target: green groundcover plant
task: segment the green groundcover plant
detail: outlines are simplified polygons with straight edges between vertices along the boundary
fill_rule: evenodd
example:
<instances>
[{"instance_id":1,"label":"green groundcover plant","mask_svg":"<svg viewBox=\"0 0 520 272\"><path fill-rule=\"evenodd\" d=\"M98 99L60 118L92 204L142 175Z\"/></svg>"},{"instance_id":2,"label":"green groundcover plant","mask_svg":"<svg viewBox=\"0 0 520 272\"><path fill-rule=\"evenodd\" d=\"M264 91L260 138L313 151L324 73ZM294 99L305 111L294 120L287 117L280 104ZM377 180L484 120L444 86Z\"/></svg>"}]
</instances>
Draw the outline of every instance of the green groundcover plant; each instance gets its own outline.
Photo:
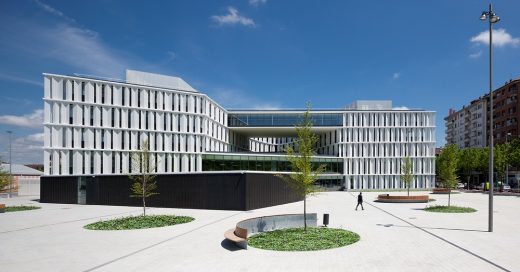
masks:
<instances>
[{"instance_id":1,"label":"green groundcover plant","mask_svg":"<svg viewBox=\"0 0 520 272\"><path fill-rule=\"evenodd\" d=\"M191 222L194 218L186 216L164 215L150 215L144 216L130 216L92 223L83 227L90 230L123 230L140 229L162 227L169 226Z\"/></svg>"},{"instance_id":2,"label":"green groundcover plant","mask_svg":"<svg viewBox=\"0 0 520 272\"><path fill-rule=\"evenodd\" d=\"M14 212L23 211L39 209L42 207L34 206L21 205L19 206L9 206L5 208L5 212Z\"/></svg>"},{"instance_id":3,"label":"green groundcover plant","mask_svg":"<svg viewBox=\"0 0 520 272\"><path fill-rule=\"evenodd\" d=\"M468 207L450 206L437 205L435 206L431 206L424 209L426 211L431 212L450 213L469 213L476 212L476 210L472 208Z\"/></svg>"},{"instance_id":4,"label":"green groundcover plant","mask_svg":"<svg viewBox=\"0 0 520 272\"><path fill-rule=\"evenodd\" d=\"M256 248L280 251L311 251L335 248L346 246L354 243L360 240L360 236L353 232L342 229L315 227L308 227L306 231L302 228L291 228L278 230L256 234L248 238L248 245Z\"/></svg>"}]
</instances>

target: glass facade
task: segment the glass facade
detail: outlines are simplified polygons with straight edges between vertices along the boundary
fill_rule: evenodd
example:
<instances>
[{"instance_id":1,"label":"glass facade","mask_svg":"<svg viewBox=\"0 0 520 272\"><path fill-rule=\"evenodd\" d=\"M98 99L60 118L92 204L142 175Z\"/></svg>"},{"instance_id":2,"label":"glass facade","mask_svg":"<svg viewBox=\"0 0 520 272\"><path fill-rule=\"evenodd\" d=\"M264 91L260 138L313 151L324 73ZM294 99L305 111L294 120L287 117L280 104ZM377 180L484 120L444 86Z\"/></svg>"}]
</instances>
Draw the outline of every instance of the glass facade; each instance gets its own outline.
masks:
<instances>
[{"instance_id":1,"label":"glass facade","mask_svg":"<svg viewBox=\"0 0 520 272\"><path fill-rule=\"evenodd\" d=\"M230 113L228 116L228 126L231 127L293 127L301 122L303 118L303 114L289 113L278 113L274 114L264 113L259 113L237 114ZM343 126L343 116L339 113L311 113L311 119L314 126Z\"/></svg>"},{"instance_id":2,"label":"glass facade","mask_svg":"<svg viewBox=\"0 0 520 272\"><path fill-rule=\"evenodd\" d=\"M292 169L287 157L283 156L260 156L233 154L205 154L202 158L202 171L225 171L240 170L263 171L290 172ZM312 161L316 167L322 164L324 164L326 168L325 173L332 173L343 174L343 160L339 158L338 159L332 158L325 158L315 157Z\"/></svg>"}]
</instances>

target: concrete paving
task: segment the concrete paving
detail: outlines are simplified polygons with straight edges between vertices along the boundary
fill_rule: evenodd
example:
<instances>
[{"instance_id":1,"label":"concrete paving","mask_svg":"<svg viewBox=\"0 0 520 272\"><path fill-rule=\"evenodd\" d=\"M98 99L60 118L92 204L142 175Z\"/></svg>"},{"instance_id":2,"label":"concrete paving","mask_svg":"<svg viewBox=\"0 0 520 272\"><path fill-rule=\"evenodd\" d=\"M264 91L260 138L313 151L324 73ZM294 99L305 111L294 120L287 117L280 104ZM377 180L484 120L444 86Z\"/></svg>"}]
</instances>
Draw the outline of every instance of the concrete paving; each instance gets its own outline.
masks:
<instances>
[{"instance_id":1,"label":"concrete paving","mask_svg":"<svg viewBox=\"0 0 520 272\"><path fill-rule=\"evenodd\" d=\"M471 214L445 214L424 212L423 208L430 205L447 203L447 195L430 195L438 201L427 204L391 204L372 202L378 193L364 193L365 210L354 211L357 193L341 192L328 192L309 199L308 205L309 211L318 213L320 225L323 213L330 213L330 227L345 228L360 233L361 241L343 248L311 252L279 252L256 249L241 250L223 240L223 234L239 220L264 215L302 212L302 202L288 204L246 212L155 208L148 209L150 214L172 214L193 216L197 219L190 223L169 227L141 230L117 231L95 231L83 229L83 225L103 219L141 213L141 209L136 207L97 206L37 203L26 197L0 200L8 205L31 204L41 206L39 210L0 214L0 267L2 271L343 271L520 271L520 262L516 256L520 254L520 196L495 196L495 232L487 233L487 195L475 193L464 193L452 195L452 204L473 207L479 210Z\"/></svg>"}]
</instances>

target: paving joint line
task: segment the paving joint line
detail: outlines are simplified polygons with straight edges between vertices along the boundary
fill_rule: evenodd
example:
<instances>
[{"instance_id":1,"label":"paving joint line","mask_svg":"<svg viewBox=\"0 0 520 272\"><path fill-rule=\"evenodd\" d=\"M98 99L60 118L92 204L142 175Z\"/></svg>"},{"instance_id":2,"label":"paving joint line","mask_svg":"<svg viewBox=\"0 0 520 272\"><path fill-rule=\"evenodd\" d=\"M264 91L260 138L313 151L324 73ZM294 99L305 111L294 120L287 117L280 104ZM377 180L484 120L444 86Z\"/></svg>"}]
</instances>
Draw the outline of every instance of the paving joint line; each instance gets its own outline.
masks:
<instances>
[{"instance_id":1,"label":"paving joint line","mask_svg":"<svg viewBox=\"0 0 520 272\"><path fill-rule=\"evenodd\" d=\"M191 230L185 232L174 236L162 241L153 244L145 247L143 248L129 253L114 259L91 268L84 270L84 272L88 272L96 270L103 267L121 260L126 258L137 254L149 249L160 245L171 241L175 239L186 235L203 228L222 221L243 213L245 213L244 210L243 212L239 212L214 221L210 222Z\"/></svg>"},{"instance_id":2,"label":"paving joint line","mask_svg":"<svg viewBox=\"0 0 520 272\"><path fill-rule=\"evenodd\" d=\"M5 231L0 232L0 235L3 234L21 231L34 229L39 228L64 224L89 220L98 218L102 218L112 216L126 214L136 212L140 210L141 209L137 210L118 213L92 217L88 218L77 219L75 220L65 221L49 224L40 225L36 226L18 229ZM152 209L154 208L150 208L148 209Z\"/></svg>"},{"instance_id":3,"label":"paving joint line","mask_svg":"<svg viewBox=\"0 0 520 272\"><path fill-rule=\"evenodd\" d=\"M512 271L510 270L509 270L497 264L492 261L485 258L475 253L456 244L442 237L427 230L408 221L383 209L374 205L371 203L364 201L363 202L391 216L404 222L409 225L418 229L428 234L449 244L477 258L490 264L503 271L510 272ZM350 195L355 198L356 196L350 192L349 193Z\"/></svg>"}]
</instances>

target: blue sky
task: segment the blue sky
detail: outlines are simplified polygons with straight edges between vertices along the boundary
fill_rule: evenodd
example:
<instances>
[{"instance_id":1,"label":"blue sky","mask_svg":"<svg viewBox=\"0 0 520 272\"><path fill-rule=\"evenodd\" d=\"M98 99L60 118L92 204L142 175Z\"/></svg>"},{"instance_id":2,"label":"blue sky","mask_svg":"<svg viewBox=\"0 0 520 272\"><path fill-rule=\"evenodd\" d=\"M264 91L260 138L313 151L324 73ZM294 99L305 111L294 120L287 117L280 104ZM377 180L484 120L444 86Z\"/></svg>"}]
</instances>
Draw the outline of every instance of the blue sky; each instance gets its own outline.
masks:
<instances>
[{"instance_id":1,"label":"blue sky","mask_svg":"<svg viewBox=\"0 0 520 272\"><path fill-rule=\"evenodd\" d=\"M488 84L488 54L486 42L487 23L477 20L481 12L487 8L488 2L471 0L451 1L277 1L271 0L207 1L98 1L7 0L0 2L0 145L0 157L7 158L7 130L14 130L13 161L21 163L41 162L43 90L42 72L66 74L78 73L123 79L126 68L180 76L197 89L209 95L222 105L231 108L301 108L310 100L315 108L341 108L355 100L372 99L391 99L396 107L422 108L437 111L437 140L439 146L444 144L444 117L450 107L457 108L486 92ZM494 72L494 86L498 87L511 78L520 77L520 1L495 1L495 10L503 20L495 25Z\"/></svg>"}]
</instances>

